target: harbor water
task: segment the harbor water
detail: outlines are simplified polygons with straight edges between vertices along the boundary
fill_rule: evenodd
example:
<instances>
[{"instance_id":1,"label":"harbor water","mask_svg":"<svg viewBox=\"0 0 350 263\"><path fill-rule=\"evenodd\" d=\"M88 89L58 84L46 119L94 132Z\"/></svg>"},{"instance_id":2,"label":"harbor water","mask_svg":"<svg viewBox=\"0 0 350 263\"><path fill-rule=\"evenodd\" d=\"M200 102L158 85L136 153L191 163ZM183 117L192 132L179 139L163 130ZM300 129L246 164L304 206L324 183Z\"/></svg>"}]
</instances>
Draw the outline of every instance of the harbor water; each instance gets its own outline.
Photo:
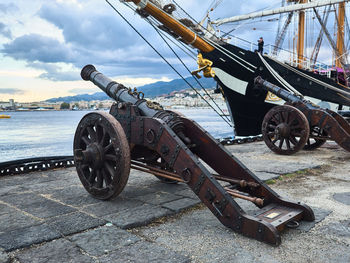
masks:
<instances>
[{"instance_id":1,"label":"harbor water","mask_svg":"<svg viewBox=\"0 0 350 263\"><path fill-rule=\"evenodd\" d=\"M26 158L50 156L72 155L72 147L75 130L82 117L90 111L19 111L17 112L3 112L3 114L10 115L10 119L0 119L0 163L2 162ZM187 117L192 119L197 122L212 135L216 138L228 137L233 136L233 129L220 118L213 110L205 108L188 108L186 109L177 109L177 111L182 113Z\"/></svg>"}]
</instances>

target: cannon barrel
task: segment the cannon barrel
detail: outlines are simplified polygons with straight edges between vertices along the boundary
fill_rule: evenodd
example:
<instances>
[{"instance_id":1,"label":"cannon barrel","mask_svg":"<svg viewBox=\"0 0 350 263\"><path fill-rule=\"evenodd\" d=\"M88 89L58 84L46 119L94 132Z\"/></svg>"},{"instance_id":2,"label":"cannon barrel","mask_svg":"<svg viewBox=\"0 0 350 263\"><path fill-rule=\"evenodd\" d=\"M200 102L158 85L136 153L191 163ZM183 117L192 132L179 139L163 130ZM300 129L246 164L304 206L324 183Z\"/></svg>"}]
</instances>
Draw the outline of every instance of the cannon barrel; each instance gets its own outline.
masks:
<instances>
[{"instance_id":1,"label":"cannon barrel","mask_svg":"<svg viewBox=\"0 0 350 263\"><path fill-rule=\"evenodd\" d=\"M92 65L86 65L81 72L81 78L87 81L90 80L110 97L114 100L117 101L134 104L137 105L143 116L154 117L159 114L159 110L150 108L147 104L147 101L133 95L134 94L129 94L129 89L125 87L125 86L114 81L104 75L96 70L96 68Z\"/></svg>"},{"instance_id":2,"label":"cannon barrel","mask_svg":"<svg viewBox=\"0 0 350 263\"><path fill-rule=\"evenodd\" d=\"M137 106L139 110L141 115L153 118L157 118L165 121L170 128L187 144L190 144L190 140L184 134L184 127L183 123L177 114L173 112L167 111L162 109L162 107L158 104L153 103L142 98L137 93L129 92L132 91L123 85L112 80L96 70L96 68L92 65L86 65L81 71L81 78L87 81L90 80L110 97L118 102L126 103L130 103Z\"/></svg>"},{"instance_id":3,"label":"cannon barrel","mask_svg":"<svg viewBox=\"0 0 350 263\"><path fill-rule=\"evenodd\" d=\"M254 84L257 86L261 87L266 90L269 91L277 96L290 103L304 102L302 101L304 100L290 92L283 89L263 79L259 76L254 79Z\"/></svg>"}]
</instances>

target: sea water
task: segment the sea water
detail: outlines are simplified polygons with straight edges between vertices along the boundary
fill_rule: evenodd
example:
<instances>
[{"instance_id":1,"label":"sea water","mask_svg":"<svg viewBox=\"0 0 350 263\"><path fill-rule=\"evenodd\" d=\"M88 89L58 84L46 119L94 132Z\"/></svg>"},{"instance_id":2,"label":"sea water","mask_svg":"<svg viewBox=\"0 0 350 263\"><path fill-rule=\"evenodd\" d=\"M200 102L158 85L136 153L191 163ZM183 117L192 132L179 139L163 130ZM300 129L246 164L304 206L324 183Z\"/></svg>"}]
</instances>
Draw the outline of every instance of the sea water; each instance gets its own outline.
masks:
<instances>
[{"instance_id":1,"label":"sea water","mask_svg":"<svg viewBox=\"0 0 350 263\"><path fill-rule=\"evenodd\" d=\"M72 146L76 127L83 116L90 111L19 111L15 112L0 112L11 116L11 119L0 119L0 163L6 161L36 157L52 156L73 155L72 151ZM177 111L196 121L213 136L217 138L229 137L233 136L233 129L227 124L213 110L205 108L189 108L185 109L177 109Z\"/></svg>"}]
</instances>

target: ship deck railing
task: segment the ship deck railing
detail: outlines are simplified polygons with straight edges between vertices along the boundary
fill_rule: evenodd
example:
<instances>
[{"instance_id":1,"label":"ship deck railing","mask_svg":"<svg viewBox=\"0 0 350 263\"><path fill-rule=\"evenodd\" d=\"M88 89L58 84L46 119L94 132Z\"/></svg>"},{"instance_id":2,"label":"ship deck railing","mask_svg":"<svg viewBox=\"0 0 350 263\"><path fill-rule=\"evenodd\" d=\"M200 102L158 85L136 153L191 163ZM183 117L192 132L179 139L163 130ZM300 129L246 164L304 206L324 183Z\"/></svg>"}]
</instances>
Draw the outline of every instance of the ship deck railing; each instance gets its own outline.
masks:
<instances>
[{"instance_id":1,"label":"ship deck railing","mask_svg":"<svg viewBox=\"0 0 350 263\"><path fill-rule=\"evenodd\" d=\"M300 67L308 71L316 72L321 75L327 76L329 79L331 76L331 69L332 67L324 63L320 62L311 63L310 58L306 57L302 59L298 59L297 54L293 52L279 47L277 48L273 45L268 44L264 46L264 51L271 57L288 64L294 67ZM235 36L230 36L230 44L250 51L254 52L259 49L257 43L252 42Z\"/></svg>"}]
</instances>

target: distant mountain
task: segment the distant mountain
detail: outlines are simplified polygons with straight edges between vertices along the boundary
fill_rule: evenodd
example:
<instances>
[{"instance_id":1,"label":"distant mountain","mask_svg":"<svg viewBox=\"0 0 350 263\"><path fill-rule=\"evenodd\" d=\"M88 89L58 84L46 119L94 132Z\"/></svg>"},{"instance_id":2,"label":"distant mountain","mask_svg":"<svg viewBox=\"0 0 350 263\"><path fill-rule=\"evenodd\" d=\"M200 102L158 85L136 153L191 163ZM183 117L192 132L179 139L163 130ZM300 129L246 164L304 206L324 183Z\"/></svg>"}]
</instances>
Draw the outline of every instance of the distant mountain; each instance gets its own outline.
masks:
<instances>
[{"instance_id":1,"label":"distant mountain","mask_svg":"<svg viewBox=\"0 0 350 263\"><path fill-rule=\"evenodd\" d=\"M145 98L153 98L165 94L169 94L174 91L178 91L190 88L186 82L181 79L176 79L169 82L160 81L155 83L149 84L143 86L137 87L137 91L141 91L145 94ZM66 102L68 103L74 101L84 101L101 100L105 100L110 98L103 92L97 92L93 94L78 94L80 95L52 98L45 101L50 102ZM216 82L211 78L203 78L199 80L202 85L205 89L210 89L216 87ZM201 88L196 81L191 76L185 79L194 87L200 90Z\"/></svg>"},{"instance_id":2,"label":"distant mountain","mask_svg":"<svg viewBox=\"0 0 350 263\"><path fill-rule=\"evenodd\" d=\"M144 92L146 98L147 97L154 97L165 94L169 94L174 91L178 91L190 88L186 82L184 80L180 79L176 79L169 82L165 82L161 81L154 83L145 85L137 88L140 91ZM199 81L205 89L211 89L215 87L216 86L216 82L211 78L203 78L199 80ZM191 85L197 89L201 89L196 80L192 77L185 78Z\"/></svg>"}]
</instances>

